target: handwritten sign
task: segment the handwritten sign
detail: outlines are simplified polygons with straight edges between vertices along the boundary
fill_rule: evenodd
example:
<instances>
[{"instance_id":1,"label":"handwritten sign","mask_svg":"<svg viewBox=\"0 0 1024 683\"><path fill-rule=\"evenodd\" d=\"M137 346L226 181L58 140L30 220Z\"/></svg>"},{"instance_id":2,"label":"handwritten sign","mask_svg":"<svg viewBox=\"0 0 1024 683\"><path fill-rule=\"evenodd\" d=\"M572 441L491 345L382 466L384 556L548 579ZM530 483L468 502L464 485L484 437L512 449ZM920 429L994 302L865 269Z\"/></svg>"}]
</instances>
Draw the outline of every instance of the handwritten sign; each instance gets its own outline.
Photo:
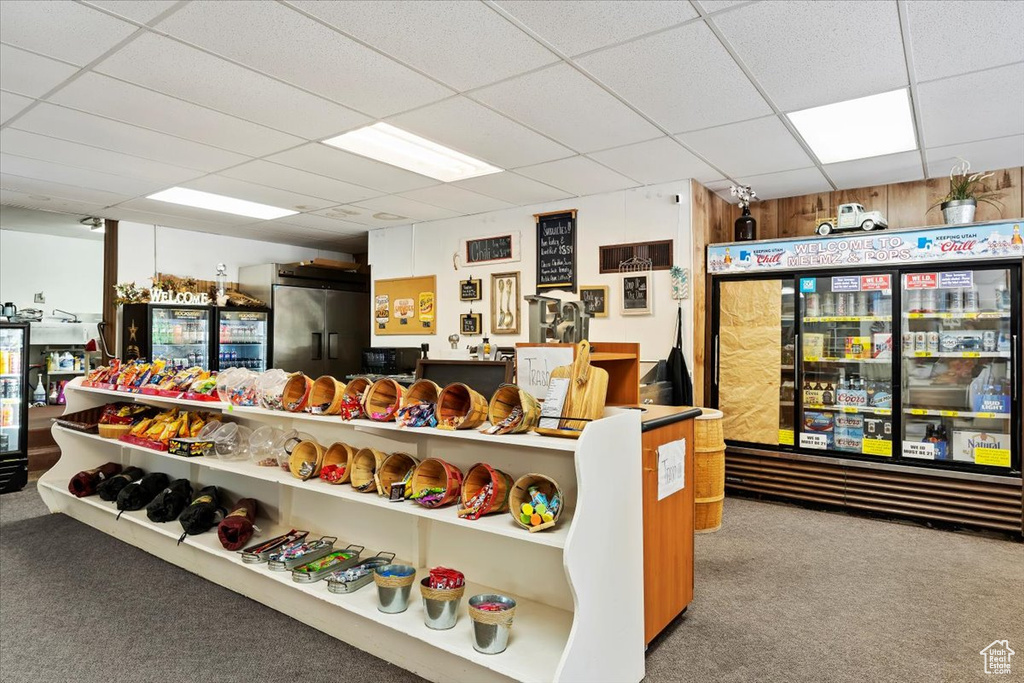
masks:
<instances>
[{"instance_id":1,"label":"handwritten sign","mask_svg":"<svg viewBox=\"0 0 1024 683\"><path fill-rule=\"evenodd\" d=\"M572 346L521 346L517 345L515 350L516 354L516 383L521 389L538 398L545 395L548 389L551 372L557 367L571 365L574 359Z\"/></svg>"},{"instance_id":2,"label":"handwritten sign","mask_svg":"<svg viewBox=\"0 0 1024 683\"><path fill-rule=\"evenodd\" d=\"M585 305L587 312L591 313L594 317L608 317L608 286L580 286L579 291L580 298Z\"/></svg>"},{"instance_id":3,"label":"handwritten sign","mask_svg":"<svg viewBox=\"0 0 1024 683\"><path fill-rule=\"evenodd\" d=\"M460 255L466 266L475 266L506 262L515 262L520 260L520 232L511 232L501 235L478 238L468 238L461 241Z\"/></svg>"},{"instance_id":4,"label":"handwritten sign","mask_svg":"<svg viewBox=\"0 0 1024 683\"><path fill-rule=\"evenodd\" d=\"M560 289L576 292L576 211L562 212L536 215L537 225L537 291Z\"/></svg>"},{"instance_id":5,"label":"handwritten sign","mask_svg":"<svg viewBox=\"0 0 1024 683\"><path fill-rule=\"evenodd\" d=\"M651 277L649 273L628 273L622 275L622 313L628 315L651 314Z\"/></svg>"},{"instance_id":6,"label":"handwritten sign","mask_svg":"<svg viewBox=\"0 0 1024 683\"><path fill-rule=\"evenodd\" d=\"M482 299L482 281L479 279L471 279L460 281L460 301L477 301Z\"/></svg>"},{"instance_id":7,"label":"handwritten sign","mask_svg":"<svg viewBox=\"0 0 1024 683\"><path fill-rule=\"evenodd\" d=\"M661 500L685 488L685 468L686 438L665 444L658 448L658 500Z\"/></svg>"},{"instance_id":8,"label":"handwritten sign","mask_svg":"<svg viewBox=\"0 0 1024 683\"><path fill-rule=\"evenodd\" d=\"M476 313L460 314L460 327L461 333L465 336L473 336L482 334L482 314Z\"/></svg>"}]
</instances>

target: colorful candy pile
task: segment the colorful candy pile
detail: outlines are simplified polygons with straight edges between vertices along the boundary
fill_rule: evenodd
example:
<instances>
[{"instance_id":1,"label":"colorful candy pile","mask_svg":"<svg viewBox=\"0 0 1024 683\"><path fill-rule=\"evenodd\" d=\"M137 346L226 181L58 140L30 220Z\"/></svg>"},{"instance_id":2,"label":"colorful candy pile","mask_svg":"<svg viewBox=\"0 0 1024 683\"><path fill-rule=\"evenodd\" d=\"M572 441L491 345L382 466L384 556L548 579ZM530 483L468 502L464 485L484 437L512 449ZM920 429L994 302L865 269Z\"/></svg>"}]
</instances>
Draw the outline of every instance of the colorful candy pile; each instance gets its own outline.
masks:
<instances>
[{"instance_id":1,"label":"colorful candy pile","mask_svg":"<svg viewBox=\"0 0 1024 683\"><path fill-rule=\"evenodd\" d=\"M213 394L216 382L216 374L197 366L182 368L171 366L164 360L156 360L151 363L138 359L123 363L118 359L112 359L110 365L96 368L89 372L85 381L87 385L114 385L119 388L134 391L153 389L169 392L185 392L202 396L209 396Z\"/></svg>"},{"instance_id":2,"label":"colorful candy pile","mask_svg":"<svg viewBox=\"0 0 1024 683\"><path fill-rule=\"evenodd\" d=\"M142 419L121 440L137 443L162 450L166 450L171 439L179 437L194 437L210 420L219 420L219 416L201 412L180 411L176 408L158 414L154 417Z\"/></svg>"},{"instance_id":3,"label":"colorful candy pile","mask_svg":"<svg viewBox=\"0 0 1024 683\"><path fill-rule=\"evenodd\" d=\"M412 568L395 565L391 565L377 570L377 573L382 577L406 577L416 572Z\"/></svg>"},{"instance_id":4,"label":"colorful candy pile","mask_svg":"<svg viewBox=\"0 0 1024 683\"><path fill-rule=\"evenodd\" d=\"M464 505L458 512L460 517L469 517L475 520L481 514L486 503L492 497L494 489L493 482L488 482L468 501Z\"/></svg>"},{"instance_id":5,"label":"colorful candy pile","mask_svg":"<svg viewBox=\"0 0 1024 683\"><path fill-rule=\"evenodd\" d=\"M520 520L524 525L536 527L554 521L554 517L560 506L560 500L557 495L553 495L550 500L537 486L530 486L527 490L531 498L531 502L522 504L520 512Z\"/></svg>"},{"instance_id":6,"label":"colorful candy pile","mask_svg":"<svg viewBox=\"0 0 1024 683\"><path fill-rule=\"evenodd\" d=\"M485 432L489 434L505 434L509 432L521 423L524 416L524 412L520 406L516 406L510 412L506 418L499 423L491 426Z\"/></svg>"},{"instance_id":7,"label":"colorful candy pile","mask_svg":"<svg viewBox=\"0 0 1024 683\"><path fill-rule=\"evenodd\" d=\"M504 603L498 602L483 602L473 606L481 611L496 612L504 611L510 608L510 606Z\"/></svg>"},{"instance_id":8,"label":"colorful candy pile","mask_svg":"<svg viewBox=\"0 0 1024 683\"><path fill-rule=\"evenodd\" d=\"M442 487L426 487L414 493L409 497L426 507L430 507L440 502L444 497L446 489Z\"/></svg>"},{"instance_id":9,"label":"colorful candy pile","mask_svg":"<svg viewBox=\"0 0 1024 683\"><path fill-rule=\"evenodd\" d=\"M322 467L319 477L328 482L333 483L341 481L345 474L347 469L345 464L330 464Z\"/></svg>"},{"instance_id":10,"label":"colorful candy pile","mask_svg":"<svg viewBox=\"0 0 1024 683\"><path fill-rule=\"evenodd\" d=\"M447 590L459 588L465 585L465 578L462 572L456 570L443 567L436 567L430 570L428 584L431 589Z\"/></svg>"},{"instance_id":11,"label":"colorful candy pile","mask_svg":"<svg viewBox=\"0 0 1024 683\"><path fill-rule=\"evenodd\" d=\"M358 396L346 395L342 401L339 413L340 417L344 420L352 420L363 416L362 397Z\"/></svg>"},{"instance_id":12,"label":"colorful candy pile","mask_svg":"<svg viewBox=\"0 0 1024 683\"><path fill-rule=\"evenodd\" d=\"M432 403L418 403L403 408L398 411L398 425L402 427L437 427L436 409L436 405Z\"/></svg>"},{"instance_id":13,"label":"colorful candy pile","mask_svg":"<svg viewBox=\"0 0 1024 683\"><path fill-rule=\"evenodd\" d=\"M395 414L398 409L398 404L396 403L387 408L385 412L375 412L370 415L371 418L376 421L387 421Z\"/></svg>"}]
</instances>

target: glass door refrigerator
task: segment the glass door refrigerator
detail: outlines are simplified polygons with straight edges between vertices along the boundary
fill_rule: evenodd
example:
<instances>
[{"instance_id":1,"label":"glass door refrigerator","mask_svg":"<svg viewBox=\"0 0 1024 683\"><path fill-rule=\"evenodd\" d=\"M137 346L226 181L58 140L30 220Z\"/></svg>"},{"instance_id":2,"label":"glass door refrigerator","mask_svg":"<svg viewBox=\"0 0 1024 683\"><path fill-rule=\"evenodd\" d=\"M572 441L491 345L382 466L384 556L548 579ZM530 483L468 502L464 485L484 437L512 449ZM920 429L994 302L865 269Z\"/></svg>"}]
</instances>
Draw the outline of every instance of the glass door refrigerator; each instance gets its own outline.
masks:
<instances>
[{"instance_id":1,"label":"glass door refrigerator","mask_svg":"<svg viewBox=\"0 0 1024 683\"><path fill-rule=\"evenodd\" d=\"M272 366L271 345L271 318L269 309L237 308L216 308L218 340L216 344L215 369L222 370L231 367L241 367L263 372Z\"/></svg>"},{"instance_id":2,"label":"glass door refrigerator","mask_svg":"<svg viewBox=\"0 0 1024 683\"><path fill-rule=\"evenodd\" d=\"M29 325L25 323L13 323L1 322L0 327L0 493L21 490L27 481L27 446L28 424L27 410L29 391L27 376L28 372Z\"/></svg>"},{"instance_id":3,"label":"glass door refrigerator","mask_svg":"<svg viewBox=\"0 0 1024 683\"><path fill-rule=\"evenodd\" d=\"M211 333L213 329L214 309L208 306L188 306L157 304L125 304L122 311L121 346L121 358L127 360L140 357L148 360L162 359L176 366L211 368L213 341Z\"/></svg>"}]
</instances>

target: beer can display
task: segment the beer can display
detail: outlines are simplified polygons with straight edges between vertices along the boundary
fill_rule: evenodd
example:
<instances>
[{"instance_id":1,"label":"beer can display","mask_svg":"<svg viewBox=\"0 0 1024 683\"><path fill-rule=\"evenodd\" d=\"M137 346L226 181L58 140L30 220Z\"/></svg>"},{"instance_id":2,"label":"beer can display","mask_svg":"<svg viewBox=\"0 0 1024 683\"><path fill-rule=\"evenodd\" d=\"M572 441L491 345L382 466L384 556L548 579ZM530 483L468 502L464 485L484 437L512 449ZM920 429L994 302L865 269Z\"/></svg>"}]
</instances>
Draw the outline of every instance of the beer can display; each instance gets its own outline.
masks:
<instances>
[{"instance_id":1,"label":"beer can display","mask_svg":"<svg viewBox=\"0 0 1024 683\"><path fill-rule=\"evenodd\" d=\"M919 331L914 333L915 339L915 352L927 352L927 333L923 331Z\"/></svg>"},{"instance_id":2,"label":"beer can display","mask_svg":"<svg viewBox=\"0 0 1024 683\"><path fill-rule=\"evenodd\" d=\"M808 317L818 317L821 315L820 306L820 295L814 292L807 294L805 302L805 315Z\"/></svg>"},{"instance_id":3,"label":"beer can display","mask_svg":"<svg viewBox=\"0 0 1024 683\"><path fill-rule=\"evenodd\" d=\"M926 350L930 353L937 353L939 350L939 333L936 331L931 331L927 333L926 344Z\"/></svg>"}]
</instances>

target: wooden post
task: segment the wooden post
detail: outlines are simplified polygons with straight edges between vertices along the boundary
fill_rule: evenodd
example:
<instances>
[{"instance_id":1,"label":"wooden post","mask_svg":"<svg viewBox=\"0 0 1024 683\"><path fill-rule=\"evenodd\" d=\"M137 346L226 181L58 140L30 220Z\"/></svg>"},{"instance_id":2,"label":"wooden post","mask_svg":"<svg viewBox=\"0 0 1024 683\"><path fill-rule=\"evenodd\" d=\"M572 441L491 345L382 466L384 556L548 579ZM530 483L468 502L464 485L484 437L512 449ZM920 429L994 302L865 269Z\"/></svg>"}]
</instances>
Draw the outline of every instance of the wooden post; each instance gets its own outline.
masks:
<instances>
[{"instance_id":1,"label":"wooden post","mask_svg":"<svg viewBox=\"0 0 1024 683\"><path fill-rule=\"evenodd\" d=\"M115 285L117 281L118 263L118 231L119 221L106 218L105 223L103 258L103 288L102 319L105 324L103 328L103 337L107 350L113 354L117 355L116 342L117 308L115 301ZM105 353L103 359L105 363L111 356Z\"/></svg>"}]
</instances>

